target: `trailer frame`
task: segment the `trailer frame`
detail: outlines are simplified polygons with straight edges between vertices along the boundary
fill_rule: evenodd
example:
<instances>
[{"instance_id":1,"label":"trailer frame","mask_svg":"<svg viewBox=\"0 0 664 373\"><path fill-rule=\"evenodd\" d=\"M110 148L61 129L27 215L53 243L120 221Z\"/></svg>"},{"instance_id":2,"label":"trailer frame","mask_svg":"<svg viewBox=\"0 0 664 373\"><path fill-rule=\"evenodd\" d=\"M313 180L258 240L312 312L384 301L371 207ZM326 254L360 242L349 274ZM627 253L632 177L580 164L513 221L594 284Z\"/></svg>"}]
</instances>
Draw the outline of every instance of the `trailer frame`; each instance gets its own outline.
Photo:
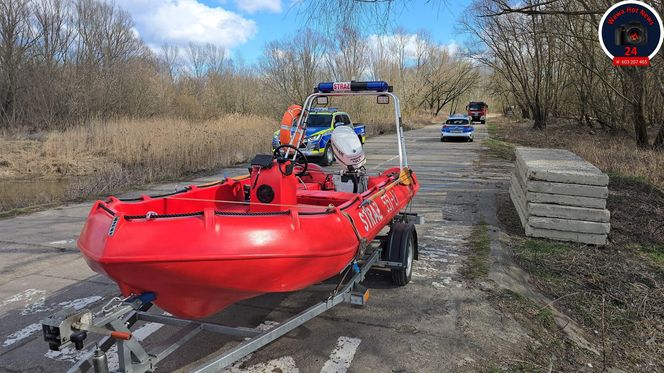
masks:
<instances>
[{"instance_id":1,"label":"trailer frame","mask_svg":"<svg viewBox=\"0 0 664 373\"><path fill-rule=\"evenodd\" d=\"M360 284L372 267L393 268L404 268L404 263L386 261L382 257L385 236L376 238L361 257L351 263L344 272L340 282L327 298L282 322L277 324L266 330L255 328L229 326L162 315L147 312L152 306L156 296L150 292L125 299L107 311L96 320L90 310L77 311L70 309L64 309L42 320L42 325L44 338L50 345L51 349L61 350L73 344L80 350L88 333L107 334L96 343L96 347L89 350L67 371L71 373L93 371L97 373L109 373L107 352L116 344L119 358L119 368L116 372L131 373L153 372L159 363L202 331L207 331L234 337L245 338L245 341L191 371L198 373L217 372L285 335L310 320L342 303L350 303L354 305L363 306L368 300L369 290ZM131 335L131 328L139 321L151 322L182 328L155 350L147 351L138 339ZM126 339L110 336L111 332L131 336Z\"/></svg>"}]
</instances>

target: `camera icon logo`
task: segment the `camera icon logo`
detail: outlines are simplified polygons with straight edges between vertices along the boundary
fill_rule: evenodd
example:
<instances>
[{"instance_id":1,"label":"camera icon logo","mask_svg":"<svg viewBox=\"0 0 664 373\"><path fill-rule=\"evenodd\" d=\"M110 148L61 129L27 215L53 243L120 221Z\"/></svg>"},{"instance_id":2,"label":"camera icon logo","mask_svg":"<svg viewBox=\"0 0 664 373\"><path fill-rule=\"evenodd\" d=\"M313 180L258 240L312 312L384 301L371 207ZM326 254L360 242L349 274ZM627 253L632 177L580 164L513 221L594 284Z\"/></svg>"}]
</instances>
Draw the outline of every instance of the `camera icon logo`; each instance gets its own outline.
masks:
<instances>
[{"instance_id":1,"label":"camera icon logo","mask_svg":"<svg viewBox=\"0 0 664 373\"><path fill-rule=\"evenodd\" d=\"M631 22L618 26L615 30L615 44L619 46L634 46L645 45L647 42L647 30L641 22L635 21L636 22Z\"/></svg>"}]
</instances>

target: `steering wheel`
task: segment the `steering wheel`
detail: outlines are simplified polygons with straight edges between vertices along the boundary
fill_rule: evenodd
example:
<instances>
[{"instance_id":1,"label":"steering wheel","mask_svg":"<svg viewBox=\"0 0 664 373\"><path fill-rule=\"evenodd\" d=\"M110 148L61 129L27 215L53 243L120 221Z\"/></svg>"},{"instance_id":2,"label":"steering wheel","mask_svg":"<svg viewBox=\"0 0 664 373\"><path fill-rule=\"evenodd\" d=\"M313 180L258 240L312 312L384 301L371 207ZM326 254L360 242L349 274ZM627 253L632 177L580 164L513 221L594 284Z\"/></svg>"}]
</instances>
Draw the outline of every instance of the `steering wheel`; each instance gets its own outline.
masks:
<instances>
[{"instance_id":1,"label":"steering wheel","mask_svg":"<svg viewBox=\"0 0 664 373\"><path fill-rule=\"evenodd\" d=\"M295 163L302 164L302 170L294 175L297 176L301 176L305 174L308 168L308 161L305 155L296 147L289 144L284 144L276 147L273 154L276 160L280 158L285 160L286 158L280 153L281 149L288 148L293 150L297 153L298 157L297 156Z\"/></svg>"}]
</instances>

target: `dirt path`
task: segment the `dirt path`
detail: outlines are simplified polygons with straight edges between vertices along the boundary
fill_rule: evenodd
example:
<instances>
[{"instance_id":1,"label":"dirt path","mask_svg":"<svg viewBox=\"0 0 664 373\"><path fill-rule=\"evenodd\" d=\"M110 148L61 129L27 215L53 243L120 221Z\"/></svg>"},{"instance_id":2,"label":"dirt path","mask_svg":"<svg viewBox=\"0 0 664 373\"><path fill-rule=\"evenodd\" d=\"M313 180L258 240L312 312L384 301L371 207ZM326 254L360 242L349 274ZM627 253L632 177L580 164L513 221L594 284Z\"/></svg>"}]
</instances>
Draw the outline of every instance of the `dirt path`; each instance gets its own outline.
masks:
<instances>
[{"instance_id":1,"label":"dirt path","mask_svg":"<svg viewBox=\"0 0 664 373\"><path fill-rule=\"evenodd\" d=\"M285 372L355 371L408 372L472 371L490 367L496 356L508 356L532 343L531 338L514 320L493 308L482 287L489 285L467 280L459 272L468 253L466 242L474 225L482 221L486 222L496 251L499 234L495 212L496 192L506 189L511 165L500 161L488 161L480 156L482 140L487 137L485 126L479 126L475 143L440 143L438 125L406 133L411 167L415 170L422 185L412 209L425 216L426 224L418 227L420 242L420 260L416 262L412 284L402 288L394 288L385 274L380 272L371 273L365 284L373 291L367 307L357 308L343 305L299 328L288 336L259 351L232 370L258 372L278 368ZM0 371L64 371L75 357L75 352L49 353L41 340L39 320L64 304L73 304L98 309L118 292L115 285L88 270L75 247L75 241L90 204L86 202L0 221ZM237 304L211 319L216 322L253 326L266 322L282 320L321 298L322 294L303 292L295 294L272 294ZM185 370L210 357L231 342L216 335L201 334L160 366L160 371ZM382 169L397 162L393 135L370 139L366 145L370 169ZM142 328L141 334L156 343L174 333L170 328L149 324ZM161 185L151 191L170 191L175 185ZM240 168L224 171L229 176L244 171Z\"/></svg>"}]
</instances>

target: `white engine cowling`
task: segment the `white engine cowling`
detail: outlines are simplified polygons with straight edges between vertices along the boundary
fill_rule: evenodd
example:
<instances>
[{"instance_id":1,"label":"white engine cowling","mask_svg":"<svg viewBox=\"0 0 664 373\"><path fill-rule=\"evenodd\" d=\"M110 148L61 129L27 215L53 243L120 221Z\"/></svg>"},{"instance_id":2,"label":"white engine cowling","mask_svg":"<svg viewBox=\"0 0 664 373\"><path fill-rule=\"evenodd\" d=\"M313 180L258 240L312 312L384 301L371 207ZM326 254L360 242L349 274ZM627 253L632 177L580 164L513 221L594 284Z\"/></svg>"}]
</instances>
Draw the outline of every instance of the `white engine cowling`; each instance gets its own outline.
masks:
<instances>
[{"instance_id":1,"label":"white engine cowling","mask_svg":"<svg viewBox=\"0 0 664 373\"><path fill-rule=\"evenodd\" d=\"M366 162L365 154L358 136L352 128L348 126L338 126L333 131L331 136L332 148L337 161L341 164L351 169L356 169L362 167Z\"/></svg>"}]
</instances>

